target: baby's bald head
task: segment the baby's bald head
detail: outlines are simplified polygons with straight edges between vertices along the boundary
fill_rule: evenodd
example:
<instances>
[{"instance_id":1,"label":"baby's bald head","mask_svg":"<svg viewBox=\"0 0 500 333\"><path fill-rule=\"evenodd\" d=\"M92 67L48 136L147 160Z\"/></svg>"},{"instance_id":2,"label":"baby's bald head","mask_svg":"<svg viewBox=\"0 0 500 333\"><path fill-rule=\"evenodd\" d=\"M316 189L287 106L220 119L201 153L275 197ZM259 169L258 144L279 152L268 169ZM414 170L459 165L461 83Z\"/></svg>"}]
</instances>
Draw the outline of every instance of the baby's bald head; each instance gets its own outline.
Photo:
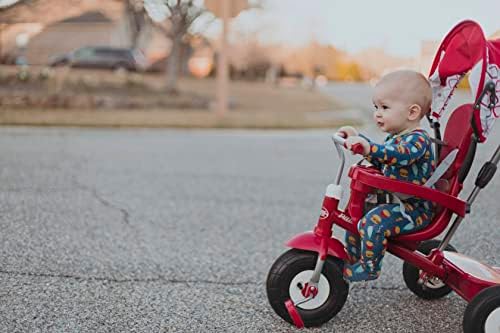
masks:
<instances>
[{"instance_id":1,"label":"baby's bald head","mask_svg":"<svg viewBox=\"0 0 500 333\"><path fill-rule=\"evenodd\" d=\"M422 111L420 117L421 119L430 109L432 98L432 91L429 83L425 77L422 74L415 71L407 70L397 70L399 71L392 72L382 77L375 87L375 92L374 99L378 96L385 96L405 102L409 105L416 104L420 106Z\"/></svg>"}]
</instances>

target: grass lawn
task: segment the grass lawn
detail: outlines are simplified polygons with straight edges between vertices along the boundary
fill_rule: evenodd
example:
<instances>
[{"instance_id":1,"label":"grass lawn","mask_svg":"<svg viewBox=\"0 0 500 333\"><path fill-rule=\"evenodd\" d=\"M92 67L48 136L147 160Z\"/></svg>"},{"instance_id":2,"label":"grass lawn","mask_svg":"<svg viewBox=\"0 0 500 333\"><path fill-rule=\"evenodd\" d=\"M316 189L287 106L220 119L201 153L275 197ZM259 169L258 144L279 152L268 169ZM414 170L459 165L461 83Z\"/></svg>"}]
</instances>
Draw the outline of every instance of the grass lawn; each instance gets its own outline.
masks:
<instances>
[{"instance_id":1,"label":"grass lawn","mask_svg":"<svg viewBox=\"0 0 500 333\"><path fill-rule=\"evenodd\" d=\"M100 94L114 94L114 98L126 98L134 94L134 99L141 98L145 104L153 99L162 99L162 105L171 105L173 106L138 108L70 108L34 107L26 108L3 106L0 110L0 125L72 126L111 127L164 127L187 128L267 128L271 129L288 128L311 128L332 127L356 121L338 118L344 108L340 103L316 91L309 90L299 86L290 87L276 86L262 82L252 82L234 81L230 83L230 109L224 117L217 116L211 107L176 107L183 104L193 96L208 101L207 105L214 105L216 82L213 78L202 79L184 78L179 81L179 95L169 95L163 92L161 88L165 79L162 75L144 75L138 79L146 87L143 94L136 86L129 90L127 85L122 85L123 89L117 89L116 82L120 78L115 73L101 71L83 71L71 70L71 75L65 72L66 77L76 78L83 75L93 78L94 86L81 92L80 96L86 94L90 97ZM41 90L34 93L43 96L45 92ZM100 89L98 83L106 88Z\"/></svg>"}]
</instances>

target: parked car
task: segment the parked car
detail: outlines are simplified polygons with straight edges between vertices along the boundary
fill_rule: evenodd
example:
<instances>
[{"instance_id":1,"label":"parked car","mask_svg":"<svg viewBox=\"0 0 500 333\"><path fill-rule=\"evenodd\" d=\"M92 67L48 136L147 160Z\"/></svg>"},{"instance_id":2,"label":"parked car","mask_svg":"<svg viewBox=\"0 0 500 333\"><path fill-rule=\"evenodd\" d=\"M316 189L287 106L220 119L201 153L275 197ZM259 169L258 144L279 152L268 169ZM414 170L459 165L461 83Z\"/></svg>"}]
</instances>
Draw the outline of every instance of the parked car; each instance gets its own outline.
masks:
<instances>
[{"instance_id":1,"label":"parked car","mask_svg":"<svg viewBox=\"0 0 500 333\"><path fill-rule=\"evenodd\" d=\"M146 59L140 50L125 48L101 47L83 47L72 52L54 57L50 63L50 66L55 66L68 65L72 67L89 68L100 68L117 70L121 68L132 71L142 71L146 69L148 64Z\"/></svg>"}]
</instances>

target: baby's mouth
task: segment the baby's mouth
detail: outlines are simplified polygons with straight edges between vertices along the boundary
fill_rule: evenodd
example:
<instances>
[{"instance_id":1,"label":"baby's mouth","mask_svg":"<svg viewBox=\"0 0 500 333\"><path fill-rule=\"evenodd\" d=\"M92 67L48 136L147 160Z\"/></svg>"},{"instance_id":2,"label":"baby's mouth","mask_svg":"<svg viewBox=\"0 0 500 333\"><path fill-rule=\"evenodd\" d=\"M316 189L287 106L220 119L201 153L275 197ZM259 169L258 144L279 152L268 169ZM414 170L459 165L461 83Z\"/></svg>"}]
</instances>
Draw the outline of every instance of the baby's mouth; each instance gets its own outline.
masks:
<instances>
[{"instance_id":1,"label":"baby's mouth","mask_svg":"<svg viewBox=\"0 0 500 333\"><path fill-rule=\"evenodd\" d=\"M383 122L379 121L377 121L377 126L379 127L381 127L385 124Z\"/></svg>"}]
</instances>

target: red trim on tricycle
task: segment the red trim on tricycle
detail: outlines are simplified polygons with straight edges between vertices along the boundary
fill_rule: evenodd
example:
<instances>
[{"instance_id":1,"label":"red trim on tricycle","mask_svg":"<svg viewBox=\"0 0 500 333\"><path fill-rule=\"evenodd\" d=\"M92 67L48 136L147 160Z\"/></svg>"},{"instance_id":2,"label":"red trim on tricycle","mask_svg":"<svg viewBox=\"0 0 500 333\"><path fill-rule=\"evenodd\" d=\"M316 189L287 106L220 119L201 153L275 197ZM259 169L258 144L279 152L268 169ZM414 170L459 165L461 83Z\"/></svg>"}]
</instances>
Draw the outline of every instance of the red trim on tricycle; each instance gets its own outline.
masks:
<instances>
[{"instance_id":1,"label":"red trim on tricycle","mask_svg":"<svg viewBox=\"0 0 500 333\"><path fill-rule=\"evenodd\" d=\"M417 251L410 249L406 248L405 244L389 242L388 245L388 251L403 260L408 262L417 267L421 268L431 275L439 278L444 279L446 275L446 270L438 264L443 260L438 256L430 254L426 256Z\"/></svg>"},{"instance_id":2,"label":"red trim on tricycle","mask_svg":"<svg viewBox=\"0 0 500 333\"><path fill-rule=\"evenodd\" d=\"M320 253L323 252L321 244L324 238L317 235L313 232L309 231L298 235L289 240L286 245L292 248L311 251ZM342 259L347 259L347 254L343 244L338 240L334 238L328 238L327 245L327 253L329 256L336 257Z\"/></svg>"},{"instance_id":3,"label":"red trim on tricycle","mask_svg":"<svg viewBox=\"0 0 500 333\"><path fill-rule=\"evenodd\" d=\"M359 166L350 168L349 175L354 181L358 181L374 188L385 190L390 192L406 194L416 197L432 201L444 207L449 209L458 215L463 217L466 213L466 202L458 198L434 189L414 184L408 182L390 179L379 174L375 174L371 172L367 172L365 168Z\"/></svg>"},{"instance_id":4,"label":"red trim on tricycle","mask_svg":"<svg viewBox=\"0 0 500 333\"><path fill-rule=\"evenodd\" d=\"M452 288L455 292L468 301L472 300L481 290L488 287L500 284L500 270L488 266L474 259L472 259L462 254L449 252L444 251L444 256L443 265L448 273L444 282Z\"/></svg>"}]
</instances>

